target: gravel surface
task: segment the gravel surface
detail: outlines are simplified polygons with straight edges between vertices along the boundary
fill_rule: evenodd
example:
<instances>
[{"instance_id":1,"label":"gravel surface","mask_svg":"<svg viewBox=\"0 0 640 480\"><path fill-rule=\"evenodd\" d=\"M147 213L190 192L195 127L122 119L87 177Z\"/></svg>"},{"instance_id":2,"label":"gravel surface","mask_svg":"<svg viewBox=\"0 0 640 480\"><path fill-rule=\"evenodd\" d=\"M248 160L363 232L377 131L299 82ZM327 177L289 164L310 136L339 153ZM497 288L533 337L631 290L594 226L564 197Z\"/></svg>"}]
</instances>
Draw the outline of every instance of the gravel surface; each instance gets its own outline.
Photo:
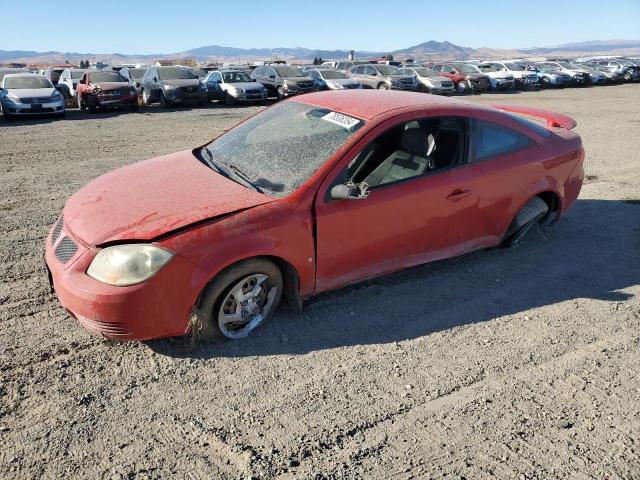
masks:
<instances>
[{"instance_id":1,"label":"gravel surface","mask_svg":"<svg viewBox=\"0 0 640 480\"><path fill-rule=\"evenodd\" d=\"M640 478L640 111L640 85L468 97L473 102L522 104L557 110L576 118L584 142L588 180L573 211L553 228L533 232L517 249L483 251L421 267L315 298L301 315L282 310L249 341L193 345L183 338L150 342L115 343L89 336L50 296L42 266L44 239L68 196L94 177L135 161L196 146L257 110L252 107L161 111L152 107L135 114L70 112L64 121L37 120L9 123L0 119L0 270L0 478L139 478L522 478Z\"/></svg>"}]
</instances>

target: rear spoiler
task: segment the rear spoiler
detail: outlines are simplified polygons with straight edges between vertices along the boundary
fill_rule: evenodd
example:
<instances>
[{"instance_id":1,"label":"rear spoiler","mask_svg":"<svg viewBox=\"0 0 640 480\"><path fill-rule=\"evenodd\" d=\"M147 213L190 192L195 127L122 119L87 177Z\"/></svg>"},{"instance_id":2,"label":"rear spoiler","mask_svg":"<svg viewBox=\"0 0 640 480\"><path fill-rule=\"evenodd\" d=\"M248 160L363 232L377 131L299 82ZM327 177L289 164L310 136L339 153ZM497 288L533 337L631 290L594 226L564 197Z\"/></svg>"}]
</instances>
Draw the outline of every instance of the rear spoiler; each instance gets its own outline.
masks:
<instances>
[{"instance_id":1,"label":"rear spoiler","mask_svg":"<svg viewBox=\"0 0 640 480\"><path fill-rule=\"evenodd\" d=\"M576 127L577 123L573 118L559 113L536 108L530 107L507 105L492 105L492 107L503 111L528 115L545 119L548 126L551 127L558 127L570 130Z\"/></svg>"}]
</instances>

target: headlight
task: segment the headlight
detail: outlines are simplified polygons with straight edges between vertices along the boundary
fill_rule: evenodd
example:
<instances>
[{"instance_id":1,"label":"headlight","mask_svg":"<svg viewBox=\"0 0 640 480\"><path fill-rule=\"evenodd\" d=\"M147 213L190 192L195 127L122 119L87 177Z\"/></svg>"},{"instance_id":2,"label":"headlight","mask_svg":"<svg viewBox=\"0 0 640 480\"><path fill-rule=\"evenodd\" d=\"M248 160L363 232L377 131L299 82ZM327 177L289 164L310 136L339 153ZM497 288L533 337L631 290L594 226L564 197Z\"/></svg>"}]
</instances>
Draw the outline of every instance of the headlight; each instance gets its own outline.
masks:
<instances>
[{"instance_id":1,"label":"headlight","mask_svg":"<svg viewBox=\"0 0 640 480\"><path fill-rule=\"evenodd\" d=\"M170 90L176 90L177 88L176 86L170 85L165 85L164 88L169 91Z\"/></svg>"},{"instance_id":2,"label":"headlight","mask_svg":"<svg viewBox=\"0 0 640 480\"><path fill-rule=\"evenodd\" d=\"M12 93L8 93L6 96L6 98L9 102L16 103L21 103L21 101L19 97Z\"/></svg>"},{"instance_id":3,"label":"headlight","mask_svg":"<svg viewBox=\"0 0 640 480\"><path fill-rule=\"evenodd\" d=\"M236 94L242 94L246 91L242 88L236 87L235 86L233 92Z\"/></svg>"},{"instance_id":4,"label":"headlight","mask_svg":"<svg viewBox=\"0 0 640 480\"><path fill-rule=\"evenodd\" d=\"M154 275L173 257L173 253L165 249L148 244L130 244L108 247L100 251L92 261L87 271L87 275L105 284L117 286L128 286L143 282Z\"/></svg>"},{"instance_id":5,"label":"headlight","mask_svg":"<svg viewBox=\"0 0 640 480\"><path fill-rule=\"evenodd\" d=\"M51 100L54 101L58 101L63 99L63 97L61 93L57 91L55 91L51 96Z\"/></svg>"}]
</instances>

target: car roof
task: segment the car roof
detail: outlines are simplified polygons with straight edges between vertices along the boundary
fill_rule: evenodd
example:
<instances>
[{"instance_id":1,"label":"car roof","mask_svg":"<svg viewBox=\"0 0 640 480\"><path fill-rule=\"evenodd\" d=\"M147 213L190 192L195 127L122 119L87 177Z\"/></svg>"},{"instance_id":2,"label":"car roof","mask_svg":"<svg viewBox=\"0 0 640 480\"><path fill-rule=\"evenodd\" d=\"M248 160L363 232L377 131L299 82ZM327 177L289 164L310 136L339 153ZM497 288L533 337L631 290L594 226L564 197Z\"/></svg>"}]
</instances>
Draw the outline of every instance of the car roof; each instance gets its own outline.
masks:
<instances>
[{"instance_id":1,"label":"car roof","mask_svg":"<svg viewBox=\"0 0 640 480\"><path fill-rule=\"evenodd\" d=\"M463 101L442 96L428 95L418 92L390 91L380 91L376 89L358 89L354 90L323 91L309 94L299 97L294 97L291 101L309 104L325 108L366 120L370 120L378 116L387 114L392 111L402 109L404 114L412 111L421 112L431 109L435 110L441 107L463 107L467 109L487 110L487 107L467 103Z\"/></svg>"}]
</instances>

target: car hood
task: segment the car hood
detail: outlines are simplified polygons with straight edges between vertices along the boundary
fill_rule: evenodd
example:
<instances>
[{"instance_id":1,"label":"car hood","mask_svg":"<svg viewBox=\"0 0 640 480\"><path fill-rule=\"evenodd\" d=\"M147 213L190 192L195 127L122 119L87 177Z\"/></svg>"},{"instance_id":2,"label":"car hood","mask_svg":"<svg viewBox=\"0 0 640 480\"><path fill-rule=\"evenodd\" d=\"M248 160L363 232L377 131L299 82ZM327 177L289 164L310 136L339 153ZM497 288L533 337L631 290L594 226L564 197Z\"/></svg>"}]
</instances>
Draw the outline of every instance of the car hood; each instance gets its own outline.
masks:
<instances>
[{"instance_id":1,"label":"car hood","mask_svg":"<svg viewBox=\"0 0 640 480\"><path fill-rule=\"evenodd\" d=\"M343 85L353 85L359 83L351 79L326 79L325 82L327 83Z\"/></svg>"},{"instance_id":2,"label":"car hood","mask_svg":"<svg viewBox=\"0 0 640 480\"><path fill-rule=\"evenodd\" d=\"M424 80L429 80L435 82L448 82L452 81L448 78L443 76L437 75L427 75L418 77Z\"/></svg>"},{"instance_id":3,"label":"car hood","mask_svg":"<svg viewBox=\"0 0 640 480\"><path fill-rule=\"evenodd\" d=\"M201 83L200 79L195 78L197 79L183 79L169 80L165 80L162 82L166 85L177 87L199 86L200 82Z\"/></svg>"},{"instance_id":4,"label":"car hood","mask_svg":"<svg viewBox=\"0 0 640 480\"><path fill-rule=\"evenodd\" d=\"M92 82L92 85L98 85L100 89L105 90L112 90L120 88L128 88L130 84L127 82Z\"/></svg>"},{"instance_id":5,"label":"car hood","mask_svg":"<svg viewBox=\"0 0 640 480\"><path fill-rule=\"evenodd\" d=\"M313 80L312 78L308 77L283 77L283 79L289 82L297 83L302 82L312 82Z\"/></svg>"},{"instance_id":6,"label":"car hood","mask_svg":"<svg viewBox=\"0 0 640 480\"><path fill-rule=\"evenodd\" d=\"M72 196L64 208L65 224L72 233L88 244L95 245L126 240L149 240L188 225L273 201L276 199L247 188L217 173L199 161L191 151L184 151L130 165L96 178Z\"/></svg>"},{"instance_id":7,"label":"car hood","mask_svg":"<svg viewBox=\"0 0 640 480\"><path fill-rule=\"evenodd\" d=\"M15 95L20 98L37 97L48 97L52 95L57 90L54 88L40 88L36 89L7 89L6 91Z\"/></svg>"},{"instance_id":8,"label":"car hood","mask_svg":"<svg viewBox=\"0 0 640 480\"><path fill-rule=\"evenodd\" d=\"M238 83L233 83L223 84L229 88L234 88L232 87L242 88L246 90L262 90L263 88L262 84L255 82L236 82Z\"/></svg>"}]
</instances>

